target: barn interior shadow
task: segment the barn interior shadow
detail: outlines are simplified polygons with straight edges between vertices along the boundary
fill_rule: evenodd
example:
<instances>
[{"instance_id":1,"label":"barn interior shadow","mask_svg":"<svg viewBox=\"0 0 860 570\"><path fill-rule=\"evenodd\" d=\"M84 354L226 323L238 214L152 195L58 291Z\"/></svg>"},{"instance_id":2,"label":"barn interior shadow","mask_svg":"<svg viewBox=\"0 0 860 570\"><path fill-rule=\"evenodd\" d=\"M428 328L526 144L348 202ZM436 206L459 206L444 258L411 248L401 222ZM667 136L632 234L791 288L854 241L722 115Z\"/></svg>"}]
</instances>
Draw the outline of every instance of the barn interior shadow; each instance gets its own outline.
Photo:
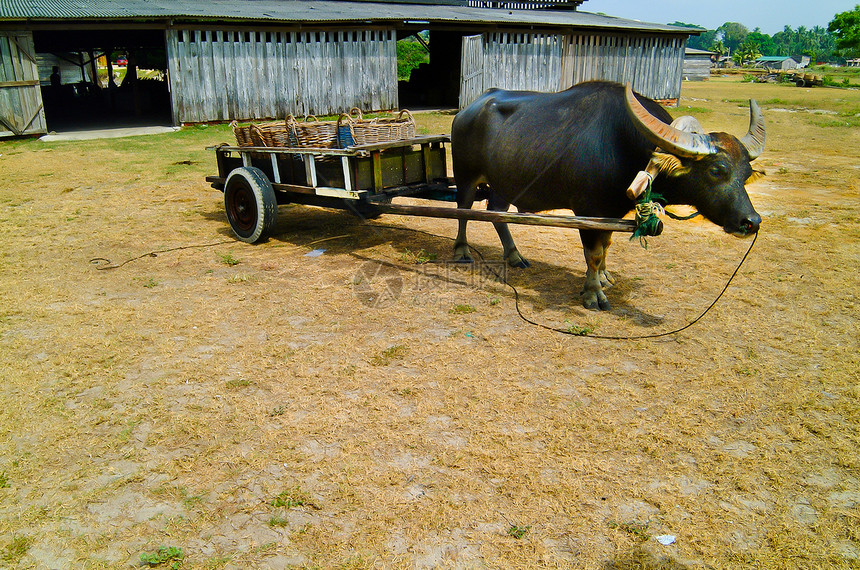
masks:
<instances>
[{"instance_id":1,"label":"barn interior shadow","mask_svg":"<svg viewBox=\"0 0 860 570\"><path fill-rule=\"evenodd\" d=\"M387 263L360 252L380 245L389 244L408 258L410 253L425 252L440 263L452 259L453 239L456 233L455 221L451 221L451 235L440 235L405 225L393 224L381 217L373 220L366 220L349 212L296 205L279 206L278 222L268 240L300 247L313 247L317 244L332 254L350 255L361 261L377 261ZM580 295L584 282L584 264L578 244L571 247L570 266L559 266L530 258L527 251L522 252L532 264L528 269L507 268L505 276L509 285L517 289L521 305L533 311L564 307L573 309L585 317L591 312L582 308ZM649 328L662 324L664 319L648 313L630 302L629 296L642 287L641 283L620 272L614 272L617 283L608 292L613 307L611 313L623 317L638 326ZM500 243L472 247L477 261L497 262L502 259L503 251ZM233 237L223 208L201 213L205 219L222 222L219 234L226 238ZM450 276L450 284L464 284L454 271ZM408 270L408 261L396 266L401 270ZM416 265L414 272L423 272L421 266Z\"/></svg>"}]
</instances>

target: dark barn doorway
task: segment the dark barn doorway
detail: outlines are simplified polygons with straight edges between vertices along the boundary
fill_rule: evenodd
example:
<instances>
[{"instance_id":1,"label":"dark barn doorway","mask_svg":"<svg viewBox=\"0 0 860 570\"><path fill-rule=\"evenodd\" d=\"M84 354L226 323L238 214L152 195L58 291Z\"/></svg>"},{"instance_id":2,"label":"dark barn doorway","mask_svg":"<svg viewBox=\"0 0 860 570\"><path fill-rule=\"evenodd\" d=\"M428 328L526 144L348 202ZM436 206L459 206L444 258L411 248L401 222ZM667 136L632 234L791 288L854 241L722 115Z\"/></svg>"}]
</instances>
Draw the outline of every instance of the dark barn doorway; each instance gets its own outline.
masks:
<instances>
[{"instance_id":1,"label":"dark barn doorway","mask_svg":"<svg viewBox=\"0 0 860 570\"><path fill-rule=\"evenodd\" d=\"M172 124L171 107L167 74L167 57L164 30L105 30L80 29L34 31L33 35L48 131L61 131Z\"/></svg>"},{"instance_id":2,"label":"dark barn doorway","mask_svg":"<svg viewBox=\"0 0 860 570\"><path fill-rule=\"evenodd\" d=\"M458 32L426 30L421 32L401 31L398 35L398 64L401 69L402 56L404 52L412 54L426 53L426 59L412 68L407 80L399 72L398 93L400 107L411 109L450 109L457 108L459 103L459 95L462 41L463 34ZM409 49L404 50L402 44L412 44Z\"/></svg>"}]
</instances>

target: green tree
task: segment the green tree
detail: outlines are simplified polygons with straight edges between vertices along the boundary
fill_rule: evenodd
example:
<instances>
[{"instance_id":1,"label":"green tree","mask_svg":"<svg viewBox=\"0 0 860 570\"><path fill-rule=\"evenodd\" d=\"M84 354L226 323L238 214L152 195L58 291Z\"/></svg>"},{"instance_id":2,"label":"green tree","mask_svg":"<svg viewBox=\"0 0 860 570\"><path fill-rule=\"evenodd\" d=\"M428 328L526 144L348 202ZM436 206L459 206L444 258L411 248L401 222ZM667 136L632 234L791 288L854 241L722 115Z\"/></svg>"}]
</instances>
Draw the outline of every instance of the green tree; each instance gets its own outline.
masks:
<instances>
[{"instance_id":1,"label":"green tree","mask_svg":"<svg viewBox=\"0 0 860 570\"><path fill-rule=\"evenodd\" d=\"M836 54L836 37L826 29L820 26L815 26L812 31L815 35L817 39L817 51L813 60L816 61L834 61Z\"/></svg>"},{"instance_id":2,"label":"green tree","mask_svg":"<svg viewBox=\"0 0 860 570\"><path fill-rule=\"evenodd\" d=\"M696 28L702 31L697 35L692 35L688 37L686 47L693 49L708 50L713 42L716 31L714 30L708 30L698 25L676 21L668 25L691 28Z\"/></svg>"},{"instance_id":3,"label":"green tree","mask_svg":"<svg viewBox=\"0 0 860 570\"><path fill-rule=\"evenodd\" d=\"M742 24L734 22L726 22L716 30L716 39L722 41L726 48L733 52L743 44L749 34L749 30Z\"/></svg>"},{"instance_id":4,"label":"green tree","mask_svg":"<svg viewBox=\"0 0 860 570\"><path fill-rule=\"evenodd\" d=\"M800 25L795 31L789 26L785 26L783 31L776 33L772 38L773 54L763 48L762 52L766 55L794 56L807 55L814 61L830 61L835 58L836 44L835 35L818 25L810 29Z\"/></svg>"},{"instance_id":5,"label":"green tree","mask_svg":"<svg viewBox=\"0 0 860 570\"><path fill-rule=\"evenodd\" d=\"M736 49L732 57L734 62L739 65L744 65L753 61L762 56L757 43L748 40Z\"/></svg>"},{"instance_id":6,"label":"green tree","mask_svg":"<svg viewBox=\"0 0 860 570\"><path fill-rule=\"evenodd\" d=\"M837 48L844 51L847 56L853 56L860 53L860 5L856 5L853 10L848 11L836 14L828 26L828 31L835 35Z\"/></svg>"},{"instance_id":7,"label":"green tree","mask_svg":"<svg viewBox=\"0 0 860 570\"><path fill-rule=\"evenodd\" d=\"M746 41L755 43L760 51L762 55L781 55L775 52L776 48L772 38L770 35L762 33L760 29L758 28L749 33Z\"/></svg>"},{"instance_id":8,"label":"green tree","mask_svg":"<svg viewBox=\"0 0 860 570\"><path fill-rule=\"evenodd\" d=\"M773 55L788 55L792 53L792 49L795 42L795 37L796 35L794 31L790 26L786 25L782 31L775 34L772 38L776 51Z\"/></svg>"},{"instance_id":9,"label":"green tree","mask_svg":"<svg viewBox=\"0 0 860 570\"><path fill-rule=\"evenodd\" d=\"M422 63L429 62L429 54L422 44L411 38L403 39L396 43L397 53L398 80L404 81L408 81L411 75L412 70L416 68Z\"/></svg>"}]
</instances>

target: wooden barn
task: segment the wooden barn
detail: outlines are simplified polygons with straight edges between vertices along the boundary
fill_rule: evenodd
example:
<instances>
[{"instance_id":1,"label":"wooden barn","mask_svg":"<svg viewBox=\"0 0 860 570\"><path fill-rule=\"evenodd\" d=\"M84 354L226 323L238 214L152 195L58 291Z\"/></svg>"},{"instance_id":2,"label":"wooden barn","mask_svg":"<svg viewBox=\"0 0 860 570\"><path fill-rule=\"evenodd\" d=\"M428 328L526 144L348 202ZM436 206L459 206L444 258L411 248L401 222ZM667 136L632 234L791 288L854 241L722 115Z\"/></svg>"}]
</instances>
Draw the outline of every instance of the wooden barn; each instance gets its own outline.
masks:
<instances>
[{"instance_id":1,"label":"wooden barn","mask_svg":"<svg viewBox=\"0 0 860 570\"><path fill-rule=\"evenodd\" d=\"M797 69L799 66L797 60L788 56L763 56L755 60L755 65L758 67L762 67L775 70L786 70Z\"/></svg>"},{"instance_id":2,"label":"wooden barn","mask_svg":"<svg viewBox=\"0 0 860 570\"><path fill-rule=\"evenodd\" d=\"M489 87L555 91L592 78L631 82L635 89L653 98L671 101L679 98L686 38L698 30L622 19L577 10L582 1L534 0L519 2L468 0L373 2L358 0L256 0L252 2L216 0L107 0L89 3L54 0L11 0L0 3L0 136L44 133L70 121L81 127L101 121L179 124L342 112L352 107L372 110L427 106L453 108L465 106ZM416 70L408 84L397 80L397 42L421 32L429 32L429 63ZM115 82L117 52L127 57L127 72L121 83ZM53 61L63 64L59 79L47 76Z\"/></svg>"},{"instance_id":3,"label":"wooden barn","mask_svg":"<svg viewBox=\"0 0 860 570\"><path fill-rule=\"evenodd\" d=\"M684 80L689 81L707 81L710 77L710 69L714 66L714 62L717 54L713 52L689 48L685 50L685 56L682 75Z\"/></svg>"}]
</instances>

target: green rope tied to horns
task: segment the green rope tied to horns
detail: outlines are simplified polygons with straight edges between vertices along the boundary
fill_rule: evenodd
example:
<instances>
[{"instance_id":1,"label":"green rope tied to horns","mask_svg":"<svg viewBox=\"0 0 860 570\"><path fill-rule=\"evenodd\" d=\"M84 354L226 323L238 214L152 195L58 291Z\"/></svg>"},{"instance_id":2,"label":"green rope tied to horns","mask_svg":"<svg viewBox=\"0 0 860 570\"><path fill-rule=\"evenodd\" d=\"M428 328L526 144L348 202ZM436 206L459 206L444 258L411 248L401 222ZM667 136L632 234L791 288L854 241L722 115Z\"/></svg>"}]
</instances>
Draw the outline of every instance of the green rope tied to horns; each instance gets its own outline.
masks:
<instances>
[{"instance_id":1,"label":"green rope tied to horns","mask_svg":"<svg viewBox=\"0 0 860 570\"><path fill-rule=\"evenodd\" d=\"M648 186L637 201L635 205L635 217L636 227L630 239L632 241L638 237L643 248L647 249L647 241L646 237L657 236L663 232L663 223L659 216L663 214L677 220L688 220L700 215L698 211L688 216L678 216L665 210L660 202L666 202L662 195L652 192L653 177L648 173Z\"/></svg>"}]
</instances>

